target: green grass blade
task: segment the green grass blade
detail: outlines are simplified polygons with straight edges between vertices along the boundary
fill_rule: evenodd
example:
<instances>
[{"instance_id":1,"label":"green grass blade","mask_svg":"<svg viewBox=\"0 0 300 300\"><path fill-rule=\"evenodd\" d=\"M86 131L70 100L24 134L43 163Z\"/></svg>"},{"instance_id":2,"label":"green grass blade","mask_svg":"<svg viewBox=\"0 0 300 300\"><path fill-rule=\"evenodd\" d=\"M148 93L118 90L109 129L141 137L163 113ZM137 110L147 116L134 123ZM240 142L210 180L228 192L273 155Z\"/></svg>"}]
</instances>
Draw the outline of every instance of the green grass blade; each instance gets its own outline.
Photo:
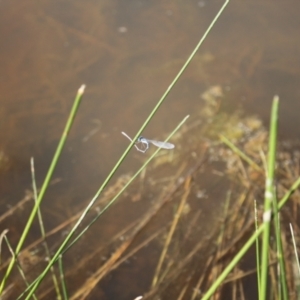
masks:
<instances>
[{"instance_id":1,"label":"green grass blade","mask_svg":"<svg viewBox=\"0 0 300 300\"><path fill-rule=\"evenodd\" d=\"M150 162L158 153L161 149L157 149L142 166L130 179L124 186L102 210L97 215L77 236L67 247L63 252L64 253L74 245L80 238L102 214L112 206L117 199L127 188L136 178L145 168ZM165 141L166 142L173 136L186 121L189 116L186 116L180 123L167 138Z\"/></svg>"},{"instance_id":2,"label":"green grass blade","mask_svg":"<svg viewBox=\"0 0 300 300\"><path fill-rule=\"evenodd\" d=\"M260 250L259 243L259 239L257 236L256 241L256 258L257 272L258 290L258 296L260 293ZM258 226L257 209L257 204L256 200L254 201L255 205L254 209L255 211L255 227L256 231L258 230Z\"/></svg>"},{"instance_id":3,"label":"green grass blade","mask_svg":"<svg viewBox=\"0 0 300 300\"><path fill-rule=\"evenodd\" d=\"M232 270L243 256L246 253L256 240L263 231L266 224L267 223L262 223L257 230L249 239L233 259L231 263L227 266L215 281L207 291L202 298L202 300L206 300L210 299L219 286L220 286ZM278 210L280 211L282 207L283 207L290 197L300 186L300 176L293 184L291 187L280 201L278 206Z\"/></svg>"},{"instance_id":4,"label":"green grass blade","mask_svg":"<svg viewBox=\"0 0 300 300\"><path fill-rule=\"evenodd\" d=\"M97 192L84 211L72 229L59 248L53 257L44 270L40 275L33 283L30 287L31 289L29 293L25 299L29 299L41 282L50 269L51 267L62 253L78 227L83 219L89 211L94 203L97 199L99 195ZM139 170L122 190L107 204L97 216L98 219L109 207L113 205L113 204L117 198L125 189L139 174L161 149L159 147L153 154ZM171 136L174 135L185 122L189 116L186 116L168 137L166 140L167 142ZM81 233L77 239L90 227L88 225Z\"/></svg>"},{"instance_id":5,"label":"green grass blade","mask_svg":"<svg viewBox=\"0 0 300 300\"><path fill-rule=\"evenodd\" d=\"M38 212L37 210L38 219L42 237L43 239L43 245L47 256L47 260L50 261L50 251L47 243L45 230L42 216L41 211L39 205L38 207ZM31 165L32 183L34 197L35 203L38 201L38 194L37 189L35 175L35 171L34 160L32 157L30 161ZM52 279L55 289L57 295L56 296L57 300L61 300L62 298L60 291L58 281L55 272L54 267L51 268L51 273Z\"/></svg>"},{"instance_id":6,"label":"green grass blade","mask_svg":"<svg viewBox=\"0 0 300 300\"><path fill-rule=\"evenodd\" d=\"M92 206L103 190L123 161L127 155L137 139L148 124L163 102L167 96L187 67L207 36L211 29L214 25L218 19L229 2L229 0L226 0L225 2L200 40L191 54L179 72L156 105L144 123L138 131L136 135L116 164L99 189L96 194L93 201L86 207L88 212ZM69 240L75 232L76 226L78 227L82 220L81 216L80 218L74 227L74 231L72 230L66 238L66 240ZM41 280L38 280L32 289L29 293L26 299L29 299L31 294L35 291ZM47 272L44 273L48 268L48 266L42 274L41 277L44 277ZM56 260L56 257L55 260L51 260L52 264ZM63 250L64 245L61 249L60 252Z\"/></svg>"},{"instance_id":7,"label":"green grass blade","mask_svg":"<svg viewBox=\"0 0 300 300\"><path fill-rule=\"evenodd\" d=\"M268 159L268 168L266 181L265 192L265 199L264 208L263 221L266 225L264 229L262 245L261 263L261 267L260 300L266 299L267 293L268 262L269 252L270 227L270 223L272 214L272 203L275 199L274 194L274 176L276 160L276 147L277 133L278 113L279 99L276 95L273 100L271 115L270 126L269 148Z\"/></svg>"},{"instance_id":8,"label":"green grass blade","mask_svg":"<svg viewBox=\"0 0 300 300\"><path fill-rule=\"evenodd\" d=\"M64 298L62 299L67 300L69 299L68 296L67 289L64 276L63 266L62 259L62 255L60 255L58 259L59 270L60 274L61 281L63 293Z\"/></svg>"},{"instance_id":9,"label":"green grass blade","mask_svg":"<svg viewBox=\"0 0 300 300\"><path fill-rule=\"evenodd\" d=\"M279 273L280 281L281 285L279 285L280 289L278 294L279 294L281 300L281 292L284 300L288 300L288 290L286 278L286 273L284 257L284 253L281 236L281 230L279 214L277 205L277 201L273 201L274 208L273 206L274 218L275 237L276 239L276 249L277 255L279 262ZM276 196L274 200L278 200L276 198ZM275 196L275 192L274 190L274 194Z\"/></svg>"},{"instance_id":10,"label":"green grass blade","mask_svg":"<svg viewBox=\"0 0 300 300\"><path fill-rule=\"evenodd\" d=\"M20 275L22 278L27 287L29 287L29 283L26 278L25 274L17 258L16 257L14 252L6 235L4 235L4 238L8 247L9 250L12 256L16 261L17 267L19 271ZM37 300L37 298L35 294L32 295L34 296L31 296L35 299L33 300ZM1 296L0 298L1 300Z\"/></svg>"},{"instance_id":11,"label":"green grass blade","mask_svg":"<svg viewBox=\"0 0 300 300\"><path fill-rule=\"evenodd\" d=\"M69 116L65 127L61 137L57 148L48 171L47 173L37 200L31 213L26 224L17 246L15 252L16 257L17 257L23 245L28 234L39 207L49 184L53 173L61 153L65 143L68 134L70 130L72 125L84 92L85 87L83 84L78 91L76 96ZM8 278L12 270L15 263L15 258L11 260L11 261L2 280L0 287L0 295L1 295L5 286L6 281Z\"/></svg>"},{"instance_id":12,"label":"green grass blade","mask_svg":"<svg viewBox=\"0 0 300 300\"><path fill-rule=\"evenodd\" d=\"M130 145L130 149L133 145L133 144L141 134L152 118L173 87L174 87L180 77L184 72L192 60L202 44L215 24L222 13L228 4L230 0L226 0L225 2L211 23L198 43L186 61L181 69L176 76L163 95L155 107L139 130L136 135L133 139L133 141Z\"/></svg>"},{"instance_id":13,"label":"green grass blade","mask_svg":"<svg viewBox=\"0 0 300 300\"><path fill-rule=\"evenodd\" d=\"M220 139L234 152L239 156L251 166L258 171L262 172L263 171L261 167L260 167L249 157L244 153L237 147L226 138L225 136L221 135L220 134Z\"/></svg>"},{"instance_id":14,"label":"green grass blade","mask_svg":"<svg viewBox=\"0 0 300 300\"><path fill-rule=\"evenodd\" d=\"M259 227L244 245L241 249L232 260L230 264L228 265L214 282L201 299L202 300L206 300L210 299L213 295L213 294L217 289L223 282L236 265L249 249L263 231L265 226L266 226L266 223L262 223ZM282 207L283 207L290 197L300 186L300 176L294 183L287 193L284 196L281 200L278 206L279 211Z\"/></svg>"},{"instance_id":15,"label":"green grass blade","mask_svg":"<svg viewBox=\"0 0 300 300\"><path fill-rule=\"evenodd\" d=\"M259 236L263 231L266 224L262 224L257 230L249 239L244 245L242 248L231 261L216 280L214 282L208 290L201 299L202 300L207 300L211 298L213 294L217 289L223 282L228 275L241 259L253 244ZM300 183L300 178L299 180L299 185Z\"/></svg>"}]
</instances>

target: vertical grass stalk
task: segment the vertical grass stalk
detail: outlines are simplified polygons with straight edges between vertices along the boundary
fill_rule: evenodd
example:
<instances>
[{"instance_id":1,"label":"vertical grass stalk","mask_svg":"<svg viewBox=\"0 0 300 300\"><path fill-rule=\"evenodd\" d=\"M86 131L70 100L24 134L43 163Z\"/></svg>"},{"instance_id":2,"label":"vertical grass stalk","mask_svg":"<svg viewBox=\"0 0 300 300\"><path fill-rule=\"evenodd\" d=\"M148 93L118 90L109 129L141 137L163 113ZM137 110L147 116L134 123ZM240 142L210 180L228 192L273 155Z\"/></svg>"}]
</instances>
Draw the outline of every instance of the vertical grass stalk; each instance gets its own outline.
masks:
<instances>
[{"instance_id":1,"label":"vertical grass stalk","mask_svg":"<svg viewBox=\"0 0 300 300\"><path fill-rule=\"evenodd\" d=\"M43 221L42 216L40 209L40 207L38 207L38 212L37 210L39 224L43 240L43 244L48 261L50 261L50 251L47 242L46 238L46 234ZM34 160L32 157L30 161L31 165L32 183L34 198L36 204L38 198L37 185L36 187L35 173ZM61 300L62 299L59 287L58 280L57 280L55 272L54 267L51 268L51 273L53 282L57 296L56 295L57 300Z\"/></svg>"},{"instance_id":2,"label":"vertical grass stalk","mask_svg":"<svg viewBox=\"0 0 300 300\"><path fill-rule=\"evenodd\" d=\"M286 273L284 257L284 253L281 236L280 216L278 210L278 206L277 197L274 198L273 206L274 220L274 224L276 243L276 248L277 258L279 262L279 267L278 269L279 273L278 275L280 280L279 289L278 293L281 300L281 293L282 295L284 300L288 300L288 290L286 278ZM275 196L275 192L274 190L274 194Z\"/></svg>"},{"instance_id":3,"label":"vertical grass stalk","mask_svg":"<svg viewBox=\"0 0 300 300\"><path fill-rule=\"evenodd\" d=\"M22 278L27 287L29 287L30 286L28 280L27 280L24 272L19 261L18 260L15 256L15 253L14 253L9 241L6 235L4 235L4 238L6 242L8 248L11 253L12 257L16 260L17 267L19 271L20 275ZM33 294L33 298L34 300L38 300L35 294ZM2 299L1 296L0 299Z\"/></svg>"},{"instance_id":4,"label":"vertical grass stalk","mask_svg":"<svg viewBox=\"0 0 300 300\"><path fill-rule=\"evenodd\" d=\"M225 2L204 34L179 72L165 92L141 127L132 141L111 171L103 183L100 187L95 196L88 206L86 210L75 225L73 229L65 239L70 240L70 239L81 222L83 218L90 209L110 180L125 158L134 144L137 139L148 124L163 102L171 90L177 82L193 58L214 25L226 7L230 0L226 0ZM29 299L31 295L35 290L38 286L41 280L37 280L37 281L32 289L29 293L26 299ZM40 277L43 278L47 272L48 266L46 268ZM56 259L56 257L54 261L52 258L51 263L53 263ZM60 247L60 252L64 249ZM63 243L64 247L66 244L64 241Z\"/></svg>"},{"instance_id":5,"label":"vertical grass stalk","mask_svg":"<svg viewBox=\"0 0 300 300\"><path fill-rule=\"evenodd\" d=\"M26 298L26 299L30 299L31 296L39 285L50 269L53 264L57 261L58 257L62 254L66 247L68 243L81 223L83 219L89 211L94 203L98 198L98 194L97 192L86 208L74 226L57 251L53 256L53 257L44 270L34 282L30 285L30 290ZM110 206L114 204L115 201L121 193L129 184L128 182L125 187L105 206L93 221L100 217ZM161 149L159 147L153 154L139 170L133 177L129 182L132 182L144 168L156 155ZM185 122L189 116L186 116L173 131L168 137L166 141L179 130L179 129ZM90 225L85 228L78 236L82 236L84 232L88 229L92 222L91 221ZM78 240L78 238L75 239ZM74 244L74 242L71 243Z\"/></svg>"},{"instance_id":6,"label":"vertical grass stalk","mask_svg":"<svg viewBox=\"0 0 300 300\"><path fill-rule=\"evenodd\" d=\"M68 296L67 289L65 281L64 272L63 270L62 255L60 255L58 260L59 270L60 274L61 282L63 293L64 300L68 300L69 299Z\"/></svg>"},{"instance_id":7,"label":"vertical grass stalk","mask_svg":"<svg viewBox=\"0 0 300 300\"><path fill-rule=\"evenodd\" d=\"M258 290L258 295L260 295L260 251L259 242L259 238L257 238L256 241L256 260L257 272ZM255 199L254 203L255 207L254 206L255 220L255 227L256 231L258 230L258 226L257 209L257 203Z\"/></svg>"},{"instance_id":8,"label":"vertical grass stalk","mask_svg":"<svg viewBox=\"0 0 300 300\"><path fill-rule=\"evenodd\" d=\"M272 203L275 199L274 194L274 176L276 160L276 145L277 133L278 113L279 99L276 95L273 100L272 108L271 112L270 129L269 143L268 160L268 165L266 182L265 187L265 199L264 206L263 223L265 224L264 228L262 246L261 262L260 291L260 295L259 299L262 300L266 299L267 294L268 270L269 243L270 235L270 223L272 215Z\"/></svg>"},{"instance_id":9,"label":"vertical grass stalk","mask_svg":"<svg viewBox=\"0 0 300 300\"><path fill-rule=\"evenodd\" d=\"M246 253L257 239L264 230L266 223L262 223L258 228L244 245L227 266L203 296L200 300L209 300L217 289L224 281L236 265ZM283 207L290 197L300 186L300 176L293 184L291 188L289 189L281 200L278 206L279 211L282 207Z\"/></svg>"},{"instance_id":10,"label":"vertical grass stalk","mask_svg":"<svg viewBox=\"0 0 300 300\"><path fill-rule=\"evenodd\" d=\"M4 289L6 281L10 274L16 261L16 258L20 252L23 245L28 234L39 207L49 184L53 173L61 153L65 143L67 137L72 125L84 92L85 86L86 85L82 85L79 89L76 96L69 116L55 153L48 171L33 209L28 219L15 251L15 257L11 260L0 286L0 296Z\"/></svg>"},{"instance_id":11,"label":"vertical grass stalk","mask_svg":"<svg viewBox=\"0 0 300 300\"><path fill-rule=\"evenodd\" d=\"M203 296L201 300L206 300L210 299L218 288L224 281L228 275L253 244L259 236L264 230L266 223L262 223L249 239L235 256L225 269L222 272ZM299 188L300 184L300 177L298 177L298 179L293 183L291 187L282 198L279 203L278 206L278 211L282 210L281 209L286 203L292 194Z\"/></svg>"}]
</instances>

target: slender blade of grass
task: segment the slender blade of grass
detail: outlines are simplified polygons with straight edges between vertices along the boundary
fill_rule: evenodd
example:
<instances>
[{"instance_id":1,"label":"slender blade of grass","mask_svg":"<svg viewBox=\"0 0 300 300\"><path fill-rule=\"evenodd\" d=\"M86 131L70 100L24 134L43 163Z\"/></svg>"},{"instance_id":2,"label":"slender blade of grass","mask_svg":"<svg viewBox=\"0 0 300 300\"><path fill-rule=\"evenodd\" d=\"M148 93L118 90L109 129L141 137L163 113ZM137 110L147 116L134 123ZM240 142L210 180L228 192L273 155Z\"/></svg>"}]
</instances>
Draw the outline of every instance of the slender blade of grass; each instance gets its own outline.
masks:
<instances>
[{"instance_id":1,"label":"slender blade of grass","mask_svg":"<svg viewBox=\"0 0 300 300\"><path fill-rule=\"evenodd\" d=\"M281 236L280 218L277 205L278 205L277 199L276 196L273 203L274 219L275 236L276 240L276 247L277 257L279 261L279 273L280 281L281 285L279 285L280 289L278 292L281 300L281 292L284 300L288 300L288 290L286 278L286 271L284 257L284 253ZM275 192L274 190L274 194L275 196Z\"/></svg>"},{"instance_id":2,"label":"slender blade of grass","mask_svg":"<svg viewBox=\"0 0 300 300\"><path fill-rule=\"evenodd\" d=\"M262 172L263 171L262 168L257 165L253 160L244 153L237 147L227 139L224 135L220 135L220 139L233 151L238 155L251 166L258 171Z\"/></svg>"},{"instance_id":3,"label":"slender blade of grass","mask_svg":"<svg viewBox=\"0 0 300 300\"><path fill-rule=\"evenodd\" d=\"M179 72L165 92L152 111L144 123L138 131L136 135L116 164L99 189L94 198L94 201L91 201L87 208L87 212L88 212L105 187L121 164L127 155L137 139L148 124L163 102L171 90L177 82L197 52L210 31L226 7L230 0L226 0L221 8L204 34ZM82 218L81 217L76 225L75 223L74 229L69 234L66 238L67 242L68 242L81 222ZM26 299L29 299L31 295L37 288L41 280L38 280L32 289L29 293ZM48 271L45 273L46 269L48 270L47 266L42 275L42 279ZM64 246L59 248L61 252L62 250L66 243L63 243ZM51 260L52 264L57 258ZM83 217L86 216L84 212ZM51 264L49 262L48 266Z\"/></svg>"},{"instance_id":4,"label":"slender blade of grass","mask_svg":"<svg viewBox=\"0 0 300 300\"><path fill-rule=\"evenodd\" d=\"M38 211L38 210L51 179L53 173L63 148L65 144L66 139L71 128L76 114L80 104L85 87L83 84L78 91L76 96L69 116L65 127L56 150L48 171L47 173L36 202L26 224L15 251L16 258L20 252L23 245L28 234L34 219ZM0 287L0 295L1 295L5 286L6 281L8 278L15 264L15 258L13 258L10 263L2 280Z\"/></svg>"},{"instance_id":5,"label":"slender blade of grass","mask_svg":"<svg viewBox=\"0 0 300 300\"><path fill-rule=\"evenodd\" d=\"M267 294L268 270L268 266L270 230L270 224L272 213L272 203L275 199L274 194L274 176L276 160L276 149L277 131L278 115L279 97L275 96L273 100L272 108L271 112L270 129L269 143L268 164L267 176L266 180L265 189L265 197L264 208L263 221L266 225L264 229L262 245L261 263L260 290L260 300L266 299Z\"/></svg>"},{"instance_id":6,"label":"slender blade of grass","mask_svg":"<svg viewBox=\"0 0 300 300\"><path fill-rule=\"evenodd\" d=\"M97 192L84 211L74 226L57 251L53 256L53 257L44 270L34 282L30 286L30 290L26 298L29 299L41 282L50 269L52 265L56 262L58 258L63 252L65 248L83 219L89 211L94 203L97 199L99 195ZM125 189L142 171L145 167L157 154L162 148L158 148L148 160L144 164L138 171L129 181L117 195L107 204L97 216L97 219L111 206L113 205L115 201L118 197ZM173 131L168 137L165 141L167 142L170 138L170 137L174 135L185 122L189 116L186 116ZM77 240L83 235L86 230L91 226L91 222L79 235L76 239ZM29 290L28 287L24 293ZM73 240L72 245L75 244ZM22 293L18 299L23 295ZM96 218L92 222L96 221Z\"/></svg>"},{"instance_id":7,"label":"slender blade of grass","mask_svg":"<svg viewBox=\"0 0 300 300\"><path fill-rule=\"evenodd\" d=\"M258 296L260 293L260 253L259 238L257 238L256 241L256 260L257 272L258 289ZM256 232L258 229L258 225L257 210L257 206L256 199L254 203L255 205L254 209L255 213L255 226Z\"/></svg>"},{"instance_id":8,"label":"slender blade of grass","mask_svg":"<svg viewBox=\"0 0 300 300\"><path fill-rule=\"evenodd\" d=\"M45 230L41 211L39 205L38 207L37 214L42 237L43 237L43 244L47 258L48 262L50 259L50 251L47 243ZM38 200L38 195L35 177L35 173L34 160L32 157L30 161L31 165L32 183L32 184L34 199L36 203ZM53 266L51 269L51 274L53 282L57 296L56 295L57 300L61 300L62 298L59 287L54 268Z\"/></svg>"},{"instance_id":9,"label":"slender blade of grass","mask_svg":"<svg viewBox=\"0 0 300 300\"><path fill-rule=\"evenodd\" d=\"M18 268L20 275L22 278L27 287L29 287L30 286L28 280L27 280L24 272L19 261L18 262L18 258L15 257L15 253L14 252L6 235L5 234L4 238L7 244L9 250L13 258L14 257L16 260L17 268ZM34 296L31 296L35 299L33 300L37 300L37 298L35 294L32 295Z\"/></svg>"},{"instance_id":10,"label":"slender blade of grass","mask_svg":"<svg viewBox=\"0 0 300 300\"><path fill-rule=\"evenodd\" d=\"M170 85L156 105L144 123L138 131L136 135L132 140L128 147L108 176L102 185L99 189L94 198L98 198L100 194L107 184L132 147L134 146L135 142L145 128L148 124L156 112L171 90L177 82L180 77L186 69L205 39L216 22L228 4L230 0L226 0L221 8L213 20L189 57L179 72ZM110 206L110 202L104 209L105 210ZM152 159L152 155L149 161ZM169 138L165 140L168 141Z\"/></svg>"},{"instance_id":11,"label":"slender blade of grass","mask_svg":"<svg viewBox=\"0 0 300 300\"><path fill-rule=\"evenodd\" d=\"M62 299L67 300L69 299L68 296L67 289L65 281L64 273L63 269L62 256L61 254L58 259L59 263L58 262L59 266L59 270L60 274L61 282L63 293L64 298Z\"/></svg>"},{"instance_id":12,"label":"slender blade of grass","mask_svg":"<svg viewBox=\"0 0 300 300\"><path fill-rule=\"evenodd\" d=\"M201 299L202 300L206 300L211 299L209 298L213 296L213 294L222 283L236 265L240 260L246 253L256 240L263 231L266 225L266 223L262 223L249 239L235 256L232 260L219 276L214 282ZM290 197L300 186L300 176L294 183L290 189L289 189L281 200L278 206L278 210L279 210L283 207Z\"/></svg>"}]
</instances>

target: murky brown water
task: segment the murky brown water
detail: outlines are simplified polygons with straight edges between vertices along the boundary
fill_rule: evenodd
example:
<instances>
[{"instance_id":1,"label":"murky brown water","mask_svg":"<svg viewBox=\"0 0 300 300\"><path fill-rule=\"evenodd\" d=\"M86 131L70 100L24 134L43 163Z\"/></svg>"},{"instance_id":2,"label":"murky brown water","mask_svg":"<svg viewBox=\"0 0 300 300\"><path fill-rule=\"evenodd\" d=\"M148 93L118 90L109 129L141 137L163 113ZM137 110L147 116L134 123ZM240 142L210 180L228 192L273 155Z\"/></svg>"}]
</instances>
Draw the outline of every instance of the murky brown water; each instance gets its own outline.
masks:
<instances>
[{"instance_id":1,"label":"murky brown water","mask_svg":"<svg viewBox=\"0 0 300 300\"><path fill-rule=\"evenodd\" d=\"M43 204L46 227L50 229L77 212L95 192L128 144L120 132L125 131L131 135L135 133L179 70L222 4L218 1L41 1L29 0L25 2L1 0L0 5L0 82L1 98L0 121L0 149L7 158L6 166L0 173L1 213L24 197L25 190L31 188L29 161L31 156L35 158L37 182L41 184L55 149L77 90L83 82L88 86L73 128L54 176L55 181L49 190ZM285 138L297 139L300 133L298 113L300 109L300 42L299 37L300 23L299 14L300 4L295 1L291 3L253 1L246 3L232 1L213 29L195 58L145 132L145 136L160 138L172 130L184 116L200 110L203 105L201 94L211 86L220 85L226 93L220 109L232 111L241 106L249 113L256 114L268 124L272 95L277 94L281 97L280 112L280 135ZM127 293L114 291L114 296L100 299L132 299L133 295L146 289L151 270L145 277L144 286L135 289L133 282ZM120 168L115 178L124 173L133 172L140 164L140 153L133 153ZM23 222L21 213L13 231L18 237ZM130 213L123 216L126 221L131 217ZM148 263L140 267L148 269Z\"/></svg>"}]
</instances>

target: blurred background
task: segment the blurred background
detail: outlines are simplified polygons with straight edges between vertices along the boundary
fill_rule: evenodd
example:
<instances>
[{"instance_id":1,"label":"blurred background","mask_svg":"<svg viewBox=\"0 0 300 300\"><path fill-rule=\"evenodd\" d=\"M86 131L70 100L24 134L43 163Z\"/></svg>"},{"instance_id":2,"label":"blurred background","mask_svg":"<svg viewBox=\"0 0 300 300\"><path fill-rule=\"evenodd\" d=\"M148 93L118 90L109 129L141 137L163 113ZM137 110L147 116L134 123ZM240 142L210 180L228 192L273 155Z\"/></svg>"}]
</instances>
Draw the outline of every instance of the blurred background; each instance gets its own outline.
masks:
<instances>
[{"instance_id":1,"label":"blurred background","mask_svg":"<svg viewBox=\"0 0 300 300\"><path fill-rule=\"evenodd\" d=\"M31 190L30 157L35 159L37 185L41 185L52 158L78 88L83 84L87 86L79 111L55 173L52 184L47 193L42 205L46 226L49 229L76 213L96 191L129 143L119 132L124 131L133 137L143 122L178 72L200 39L224 1L205 0L177 1L138 0L124 1L116 0L28 1L0 0L0 102L0 149L3 163L0 173L0 212L4 212L23 198L26 190ZM143 134L148 138L162 139L188 114L201 110L203 103L201 96L210 86L221 86L223 93L222 110L229 112L241 107L246 113L257 115L268 126L272 98L277 93L280 98L280 139L298 140L300 132L299 120L300 102L300 28L300 1L236 1L232 0L212 30L190 65ZM115 178L122 174L135 171L141 164L141 153L132 152L118 171ZM23 220L18 218L20 225L11 230L17 235L21 232Z\"/></svg>"}]
</instances>

